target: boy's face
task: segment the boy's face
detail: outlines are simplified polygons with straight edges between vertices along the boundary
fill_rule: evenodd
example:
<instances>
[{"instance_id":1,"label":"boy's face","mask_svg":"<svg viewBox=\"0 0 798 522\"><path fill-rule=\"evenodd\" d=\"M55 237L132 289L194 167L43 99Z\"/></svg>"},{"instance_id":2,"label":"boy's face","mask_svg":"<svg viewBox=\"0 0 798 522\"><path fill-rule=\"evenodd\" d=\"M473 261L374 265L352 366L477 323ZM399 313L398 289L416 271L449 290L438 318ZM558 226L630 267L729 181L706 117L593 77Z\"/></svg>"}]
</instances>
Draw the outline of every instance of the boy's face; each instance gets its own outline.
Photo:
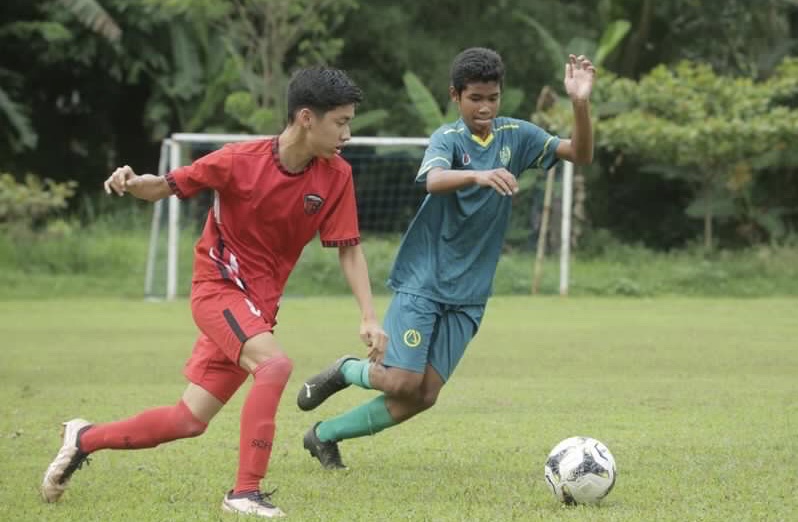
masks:
<instances>
[{"instance_id":1,"label":"boy's face","mask_svg":"<svg viewBox=\"0 0 798 522\"><path fill-rule=\"evenodd\" d=\"M450 94L452 101L458 105L459 111L464 121L473 134L485 138L490 134L493 120L497 115L500 104L501 87L498 82L493 81L489 82L478 82L468 83L460 94L455 91L454 87L450 87Z\"/></svg>"},{"instance_id":2,"label":"boy's face","mask_svg":"<svg viewBox=\"0 0 798 522\"><path fill-rule=\"evenodd\" d=\"M309 110L306 115L308 119L307 136L315 155L328 159L339 153L347 141L351 138L351 134L349 125L355 114L355 104L350 104L337 107L320 116Z\"/></svg>"}]
</instances>

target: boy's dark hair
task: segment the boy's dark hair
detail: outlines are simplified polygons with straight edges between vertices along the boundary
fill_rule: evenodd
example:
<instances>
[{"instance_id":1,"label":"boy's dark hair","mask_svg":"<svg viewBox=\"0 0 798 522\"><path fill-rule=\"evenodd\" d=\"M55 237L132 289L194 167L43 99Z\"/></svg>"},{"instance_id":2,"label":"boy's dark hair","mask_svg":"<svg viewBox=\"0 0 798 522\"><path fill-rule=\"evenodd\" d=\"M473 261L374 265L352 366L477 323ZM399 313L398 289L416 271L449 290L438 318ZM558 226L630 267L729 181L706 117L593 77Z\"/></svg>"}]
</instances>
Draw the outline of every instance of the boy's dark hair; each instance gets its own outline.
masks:
<instances>
[{"instance_id":1,"label":"boy's dark hair","mask_svg":"<svg viewBox=\"0 0 798 522\"><path fill-rule=\"evenodd\" d=\"M287 118L289 123L293 122L296 112L303 108L308 108L321 116L333 109L340 106L360 103L362 99L362 90L341 70L324 67L313 67L298 70L290 80L287 91Z\"/></svg>"},{"instance_id":2,"label":"boy's dark hair","mask_svg":"<svg viewBox=\"0 0 798 522\"><path fill-rule=\"evenodd\" d=\"M452 63L450 74L450 81L456 92L460 95L469 83L496 81L501 86L503 82L505 70L501 57L498 53L490 49L478 47L474 47L463 51L455 57Z\"/></svg>"}]
</instances>

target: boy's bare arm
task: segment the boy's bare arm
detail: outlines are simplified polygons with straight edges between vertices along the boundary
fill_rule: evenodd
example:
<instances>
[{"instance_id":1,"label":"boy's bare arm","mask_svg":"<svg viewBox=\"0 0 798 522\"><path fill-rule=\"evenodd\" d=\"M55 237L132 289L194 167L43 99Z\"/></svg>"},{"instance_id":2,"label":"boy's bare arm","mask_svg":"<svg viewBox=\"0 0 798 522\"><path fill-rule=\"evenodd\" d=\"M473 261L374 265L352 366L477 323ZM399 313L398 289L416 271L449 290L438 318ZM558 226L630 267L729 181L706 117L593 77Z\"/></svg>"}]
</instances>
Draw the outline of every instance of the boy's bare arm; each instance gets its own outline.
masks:
<instances>
[{"instance_id":1,"label":"boy's bare arm","mask_svg":"<svg viewBox=\"0 0 798 522\"><path fill-rule=\"evenodd\" d=\"M172 192L165 178L161 176L157 176L150 174L137 175L130 166L125 165L116 169L104 183L104 187L107 194L115 193L122 197L125 193L129 193L135 197L141 199L154 202L172 195Z\"/></svg>"}]
</instances>

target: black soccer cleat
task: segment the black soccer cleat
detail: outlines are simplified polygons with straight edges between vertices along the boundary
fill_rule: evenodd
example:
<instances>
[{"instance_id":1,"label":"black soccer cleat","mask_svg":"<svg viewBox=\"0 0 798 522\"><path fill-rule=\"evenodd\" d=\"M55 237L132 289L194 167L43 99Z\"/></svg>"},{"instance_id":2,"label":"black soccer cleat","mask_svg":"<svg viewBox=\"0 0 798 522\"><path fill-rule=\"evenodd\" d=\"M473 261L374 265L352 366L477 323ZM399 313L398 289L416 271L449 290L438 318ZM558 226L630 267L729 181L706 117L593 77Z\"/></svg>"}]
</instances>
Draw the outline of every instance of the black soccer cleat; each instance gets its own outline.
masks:
<instances>
[{"instance_id":1,"label":"black soccer cleat","mask_svg":"<svg viewBox=\"0 0 798 522\"><path fill-rule=\"evenodd\" d=\"M349 360L358 360L358 358L348 355L339 359L328 368L304 382L298 393L297 400L297 404L300 409L304 411L309 411L314 409L320 405L332 395L350 386L350 384L345 382L341 369L344 363Z\"/></svg>"},{"instance_id":2,"label":"black soccer cleat","mask_svg":"<svg viewBox=\"0 0 798 522\"><path fill-rule=\"evenodd\" d=\"M330 441L324 442L319 439L316 433L316 429L321 422L319 422L313 425L303 438L303 447L308 450L311 455L319 460L323 468L331 470L340 469L348 469L342 460L338 446L337 441Z\"/></svg>"}]
</instances>

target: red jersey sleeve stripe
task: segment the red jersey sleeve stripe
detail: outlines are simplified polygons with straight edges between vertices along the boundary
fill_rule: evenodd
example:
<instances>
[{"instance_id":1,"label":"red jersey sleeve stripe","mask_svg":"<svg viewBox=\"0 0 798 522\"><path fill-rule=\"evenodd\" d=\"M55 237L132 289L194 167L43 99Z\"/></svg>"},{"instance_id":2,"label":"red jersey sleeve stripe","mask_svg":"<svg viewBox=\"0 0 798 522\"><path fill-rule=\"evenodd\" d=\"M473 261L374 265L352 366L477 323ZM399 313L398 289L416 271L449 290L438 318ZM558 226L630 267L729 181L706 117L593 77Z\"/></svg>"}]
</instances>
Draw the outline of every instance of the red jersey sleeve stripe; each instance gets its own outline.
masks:
<instances>
[{"instance_id":1,"label":"red jersey sleeve stripe","mask_svg":"<svg viewBox=\"0 0 798 522\"><path fill-rule=\"evenodd\" d=\"M333 247L350 246L354 246L360 244L360 237L355 238L340 240L322 240L322 245L325 247Z\"/></svg>"}]
</instances>

